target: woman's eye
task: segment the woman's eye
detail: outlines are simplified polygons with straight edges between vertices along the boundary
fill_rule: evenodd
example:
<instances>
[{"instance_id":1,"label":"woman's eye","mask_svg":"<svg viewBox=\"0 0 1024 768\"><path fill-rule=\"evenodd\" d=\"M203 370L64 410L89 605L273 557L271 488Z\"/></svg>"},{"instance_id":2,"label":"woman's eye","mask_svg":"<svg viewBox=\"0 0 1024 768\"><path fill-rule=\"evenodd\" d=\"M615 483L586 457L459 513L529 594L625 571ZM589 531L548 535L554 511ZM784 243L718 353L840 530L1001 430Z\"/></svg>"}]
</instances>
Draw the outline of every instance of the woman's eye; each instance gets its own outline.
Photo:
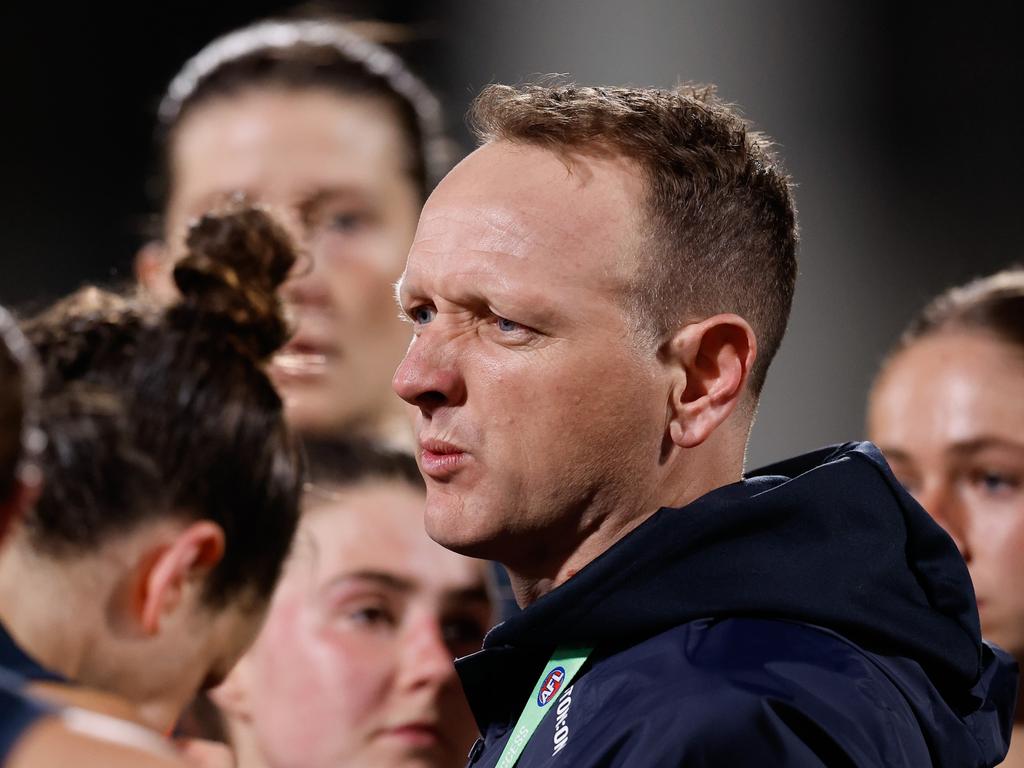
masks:
<instances>
[{"instance_id":1,"label":"woman's eye","mask_svg":"<svg viewBox=\"0 0 1024 768\"><path fill-rule=\"evenodd\" d=\"M374 606L368 606L353 610L348 613L348 617L355 622L361 624L369 626L390 625L394 624L394 618L388 610L382 607Z\"/></svg>"},{"instance_id":2,"label":"woman's eye","mask_svg":"<svg viewBox=\"0 0 1024 768\"><path fill-rule=\"evenodd\" d=\"M428 324L436 317L436 309L429 306L423 305L414 308L409 311L409 315L413 322L418 325Z\"/></svg>"},{"instance_id":3,"label":"woman's eye","mask_svg":"<svg viewBox=\"0 0 1024 768\"><path fill-rule=\"evenodd\" d=\"M367 217L360 213L350 212L342 212L330 216L328 220L328 226L331 231L350 233L357 230L365 224Z\"/></svg>"},{"instance_id":4,"label":"woman's eye","mask_svg":"<svg viewBox=\"0 0 1024 768\"><path fill-rule=\"evenodd\" d=\"M1000 472L986 471L980 471L975 473L972 479L973 483L978 486L986 493L990 495L998 495L1009 492L1017 488L1020 484L1020 479Z\"/></svg>"}]
</instances>

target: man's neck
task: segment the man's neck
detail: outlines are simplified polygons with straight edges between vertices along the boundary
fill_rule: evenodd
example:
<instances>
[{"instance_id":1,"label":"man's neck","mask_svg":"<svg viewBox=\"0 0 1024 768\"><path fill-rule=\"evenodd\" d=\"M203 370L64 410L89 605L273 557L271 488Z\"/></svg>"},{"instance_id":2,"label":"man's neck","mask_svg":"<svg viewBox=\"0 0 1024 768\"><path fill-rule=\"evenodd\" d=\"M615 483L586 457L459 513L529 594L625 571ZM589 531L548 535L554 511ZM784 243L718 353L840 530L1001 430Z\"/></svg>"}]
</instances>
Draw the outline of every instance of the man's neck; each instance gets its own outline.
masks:
<instances>
[{"instance_id":1,"label":"man's neck","mask_svg":"<svg viewBox=\"0 0 1024 768\"><path fill-rule=\"evenodd\" d=\"M522 608L526 608L541 597L565 583L586 566L645 522L663 507L683 507L714 489L738 481L742 475L742 456L735 466L725 466L724 462L710 465L726 468L714 475L697 476L680 468L669 474L669 479L648 496L630 500L623 499L609 509L595 516L596 522L578 538L578 543L569 553L543 565L536 563L522 564L506 563L511 587L517 603Z\"/></svg>"},{"instance_id":2,"label":"man's neck","mask_svg":"<svg viewBox=\"0 0 1024 768\"><path fill-rule=\"evenodd\" d=\"M521 608L525 608L547 593L562 585L587 565L640 525L656 512L659 507L655 506L642 513L627 516L623 519L617 519L613 516L606 518L598 528L584 538L569 556L557 563L551 570L549 575L532 575L511 567L508 568L510 584L517 603Z\"/></svg>"}]
</instances>

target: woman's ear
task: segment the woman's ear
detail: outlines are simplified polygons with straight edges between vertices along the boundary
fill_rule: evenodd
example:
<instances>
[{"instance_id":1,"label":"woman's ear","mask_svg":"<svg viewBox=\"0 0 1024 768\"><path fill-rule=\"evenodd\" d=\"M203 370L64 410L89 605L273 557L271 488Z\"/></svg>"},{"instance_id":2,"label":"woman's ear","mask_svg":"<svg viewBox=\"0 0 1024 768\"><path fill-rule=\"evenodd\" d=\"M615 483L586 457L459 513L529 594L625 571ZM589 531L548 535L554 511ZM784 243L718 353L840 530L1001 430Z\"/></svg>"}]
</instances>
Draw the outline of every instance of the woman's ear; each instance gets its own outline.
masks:
<instances>
[{"instance_id":1,"label":"woman's ear","mask_svg":"<svg viewBox=\"0 0 1024 768\"><path fill-rule=\"evenodd\" d=\"M173 613L182 603L188 586L196 576L204 576L218 564L223 556L225 548L224 532L219 525L210 521L200 521L190 525L174 537L170 543L164 545L141 562L142 572L136 582L139 586L139 594L136 601L137 609L136 619L145 634L151 636L159 634L163 618Z\"/></svg>"}]
</instances>

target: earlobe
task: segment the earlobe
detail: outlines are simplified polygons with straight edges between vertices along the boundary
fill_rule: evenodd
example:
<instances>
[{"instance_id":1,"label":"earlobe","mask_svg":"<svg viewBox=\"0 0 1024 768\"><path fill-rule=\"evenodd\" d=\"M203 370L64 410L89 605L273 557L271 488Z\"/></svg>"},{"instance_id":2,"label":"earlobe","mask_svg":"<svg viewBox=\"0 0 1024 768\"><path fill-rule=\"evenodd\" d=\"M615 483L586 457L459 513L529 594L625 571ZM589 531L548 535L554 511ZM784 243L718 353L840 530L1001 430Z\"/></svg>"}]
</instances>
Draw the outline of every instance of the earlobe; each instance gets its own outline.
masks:
<instances>
[{"instance_id":1,"label":"earlobe","mask_svg":"<svg viewBox=\"0 0 1024 768\"><path fill-rule=\"evenodd\" d=\"M727 419L743 396L756 353L756 339L750 324L735 314L721 314L682 327L665 346L665 358L677 373L670 396L668 427L668 436L674 444L682 448L693 448L704 442Z\"/></svg>"},{"instance_id":2,"label":"earlobe","mask_svg":"<svg viewBox=\"0 0 1024 768\"><path fill-rule=\"evenodd\" d=\"M139 597L141 626L145 634L152 636L159 633L161 622L165 616L172 614L182 603L196 576L205 576L223 557L225 544L223 530L217 525L209 521L200 521L191 525L175 537L170 543L151 553L143 567L145 572L140 582L141 592Z\"/></svg>"}]
</instances>

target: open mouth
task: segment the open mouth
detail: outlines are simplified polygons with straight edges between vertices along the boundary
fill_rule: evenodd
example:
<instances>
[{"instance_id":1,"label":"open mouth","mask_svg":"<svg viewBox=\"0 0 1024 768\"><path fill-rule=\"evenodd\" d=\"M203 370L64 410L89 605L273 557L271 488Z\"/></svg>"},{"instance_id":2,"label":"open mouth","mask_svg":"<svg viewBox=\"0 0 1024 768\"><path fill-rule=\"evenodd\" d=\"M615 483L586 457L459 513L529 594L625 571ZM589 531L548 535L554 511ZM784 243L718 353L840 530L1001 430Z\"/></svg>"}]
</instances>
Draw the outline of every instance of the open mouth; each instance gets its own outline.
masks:
<instances>
[{"instance_id":1,"label":"open mouth","mask_svg":"<svg viewBox=\"0 0 1024 768\"><path fill-rule=\"evenodd\" d=\"M325 373L328 363L328 356L321 352L287 349L273 356L272 365L275 373L281 374L285 377L307 377L320 376Z\"/></svg>"},{"instance_id":2,"label":"open mouth","mask_svg":"<svg viewBox=\"0 0 1024 768\"><path fill-rule=\"evenodd\" d=\"M271 374L284 380L322 377L325 374L333 358L337 357L337 351L335 347L317 342L300 334L292 339L282 350L273 356L271 366Z\"/></svg>"}]
</instances>

